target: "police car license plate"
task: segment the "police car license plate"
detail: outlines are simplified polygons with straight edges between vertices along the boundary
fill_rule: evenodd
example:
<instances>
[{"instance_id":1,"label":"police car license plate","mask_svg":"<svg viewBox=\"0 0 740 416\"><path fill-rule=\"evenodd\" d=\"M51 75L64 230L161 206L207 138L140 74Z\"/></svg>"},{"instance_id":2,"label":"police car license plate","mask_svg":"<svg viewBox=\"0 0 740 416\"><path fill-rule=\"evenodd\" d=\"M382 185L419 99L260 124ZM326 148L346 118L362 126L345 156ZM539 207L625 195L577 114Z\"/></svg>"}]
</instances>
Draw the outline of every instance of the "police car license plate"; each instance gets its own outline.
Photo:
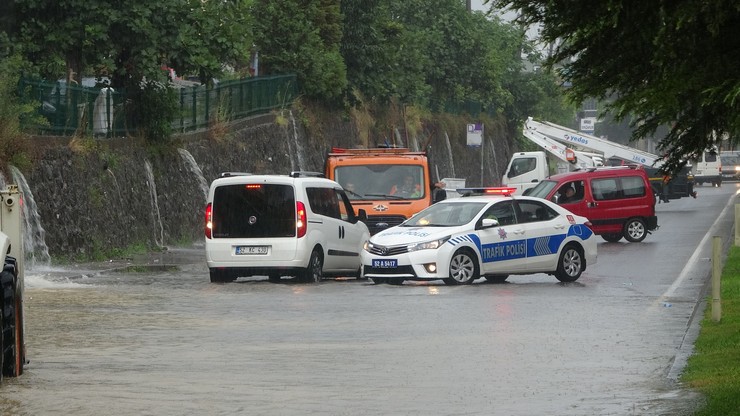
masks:
<instances>
[{"instance_id":1,"label":"police car license plate","mask_svg":"<svg viewBox=\"0 0 740 416\"><path fill-rule=\"evenodd\" d=\"M372 267L377 268L396 268L397 266L397 260L395 259L373 259L372 262Z\"/></svg>"},{"instance_id":2,"label":"police car license plate","mask_svg":"<svg viewBox=\"0 0 740 416\"><path fill-rule=\"evenodd\" d=\"M266 255L268 252L268 246L237 246L235 254L238 255Z\"/></svg>"}]
</instances>

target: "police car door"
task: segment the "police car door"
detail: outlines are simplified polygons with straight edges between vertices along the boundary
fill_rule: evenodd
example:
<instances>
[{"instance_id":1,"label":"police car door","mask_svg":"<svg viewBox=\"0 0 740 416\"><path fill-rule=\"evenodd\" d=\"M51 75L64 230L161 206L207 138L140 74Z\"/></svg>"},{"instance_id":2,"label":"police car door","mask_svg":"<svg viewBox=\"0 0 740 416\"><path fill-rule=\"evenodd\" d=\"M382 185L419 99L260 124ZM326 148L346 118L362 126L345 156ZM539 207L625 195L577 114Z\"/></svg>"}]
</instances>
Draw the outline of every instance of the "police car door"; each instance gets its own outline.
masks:
<instances>
[{"instance_id":1,"label":"police car door","mask_svg":"<svg viewBox=\"0 0 740 416\"><path fill-rule=\"evenodd\" d=\"M513 200L507 198L497 202L488 208L478 220L476 226L481 243L480 254L482 266L481 274L508 274L526 270L526 241L523 227L517 223ZM497 220L500 224L487 228L482 228L482 220L487 218Z\"/></svg>"},{"instance_id":2,"label":"police car door","mask_svg":"<svg viewBox=\"0 0 740 416\"><path fill-rule=\"evenodd\" d=\"M531 272L538 272L555 270L558 258L558 251L565 238L568 227L567 222L555 211L542 202L530 200L516 200L517 223L523 228L525 237L527 258L526 269Z\"/></svg>"}]
</instances>

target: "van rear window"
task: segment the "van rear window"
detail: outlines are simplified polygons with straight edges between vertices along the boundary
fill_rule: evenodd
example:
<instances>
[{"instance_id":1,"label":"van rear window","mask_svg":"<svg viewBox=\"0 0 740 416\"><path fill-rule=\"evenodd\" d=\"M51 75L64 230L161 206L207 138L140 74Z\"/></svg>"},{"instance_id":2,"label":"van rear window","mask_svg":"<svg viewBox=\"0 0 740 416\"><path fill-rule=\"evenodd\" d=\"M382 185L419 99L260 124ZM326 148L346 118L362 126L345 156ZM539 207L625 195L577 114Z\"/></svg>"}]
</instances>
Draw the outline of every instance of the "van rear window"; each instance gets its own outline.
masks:
<instances>
[{"instance_id":1,"label":"van rear window","mask_svg":"<svg viewBox=\"0 0 740 416\"><path fill-rule=\"evenodd\" d=\"M213 230L213 238L252 238L275 237L294 237L296 232L296 204L292 185L260 184L239 184L222 186L215 189L212 208Z\"/></svg>"}]
</instances>

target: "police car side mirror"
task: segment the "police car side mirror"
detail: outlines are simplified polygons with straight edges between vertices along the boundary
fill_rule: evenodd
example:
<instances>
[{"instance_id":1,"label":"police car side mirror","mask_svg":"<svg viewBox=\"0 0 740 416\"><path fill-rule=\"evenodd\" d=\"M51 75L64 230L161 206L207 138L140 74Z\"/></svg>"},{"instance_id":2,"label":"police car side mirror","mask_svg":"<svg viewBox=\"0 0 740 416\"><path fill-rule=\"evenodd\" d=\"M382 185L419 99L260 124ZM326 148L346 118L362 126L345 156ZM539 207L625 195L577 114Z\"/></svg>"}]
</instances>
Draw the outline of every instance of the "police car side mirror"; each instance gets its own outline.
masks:
<instances>
[{"instance_id":1,"label":"police car side mirror","mask_svg":"<svg viewBox=\"0 0 740 416\"><path fill-rule=\"evenodd\" d=\"M499 223L496 219L492 219L486 218L482 220L480 228L481 229L489 228L494 227L499 225Z\"/></svg>"}]
</instances>

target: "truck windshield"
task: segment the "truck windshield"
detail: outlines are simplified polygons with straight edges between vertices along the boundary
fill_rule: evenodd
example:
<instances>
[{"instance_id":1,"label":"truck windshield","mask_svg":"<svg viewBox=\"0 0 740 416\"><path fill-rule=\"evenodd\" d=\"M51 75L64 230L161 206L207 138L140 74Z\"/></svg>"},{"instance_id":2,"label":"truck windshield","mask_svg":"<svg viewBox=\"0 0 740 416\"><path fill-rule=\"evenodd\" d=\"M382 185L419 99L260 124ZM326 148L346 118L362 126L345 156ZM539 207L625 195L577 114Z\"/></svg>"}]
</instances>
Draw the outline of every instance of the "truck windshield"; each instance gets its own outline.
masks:
<instances>
[{"instance_id":1,"label":"truck windshield","mask_svg":"<svg viewBox=\"0 0 740 416\"><path fill-rule=\"evenodd\" d=\"M545 199L550 192L558 183L554 181L546 181L541 182L533 188L528 191L526 195L529 196L541 198Z\"/></svg>"},{"instance_id":2,"label":"truck windshield","mask_svg":"<svg viewBox=\"0 0 740 416\"><path fill-rule=\"evenodd\" d=\"M403 199L420 199L425 197L427 185L424 179L424 169L419 165L387 164L342 166L335 168L335 180L346 189L352 189L348 194L350 199L396 200Z\"/></svg>"}]
</instances>

